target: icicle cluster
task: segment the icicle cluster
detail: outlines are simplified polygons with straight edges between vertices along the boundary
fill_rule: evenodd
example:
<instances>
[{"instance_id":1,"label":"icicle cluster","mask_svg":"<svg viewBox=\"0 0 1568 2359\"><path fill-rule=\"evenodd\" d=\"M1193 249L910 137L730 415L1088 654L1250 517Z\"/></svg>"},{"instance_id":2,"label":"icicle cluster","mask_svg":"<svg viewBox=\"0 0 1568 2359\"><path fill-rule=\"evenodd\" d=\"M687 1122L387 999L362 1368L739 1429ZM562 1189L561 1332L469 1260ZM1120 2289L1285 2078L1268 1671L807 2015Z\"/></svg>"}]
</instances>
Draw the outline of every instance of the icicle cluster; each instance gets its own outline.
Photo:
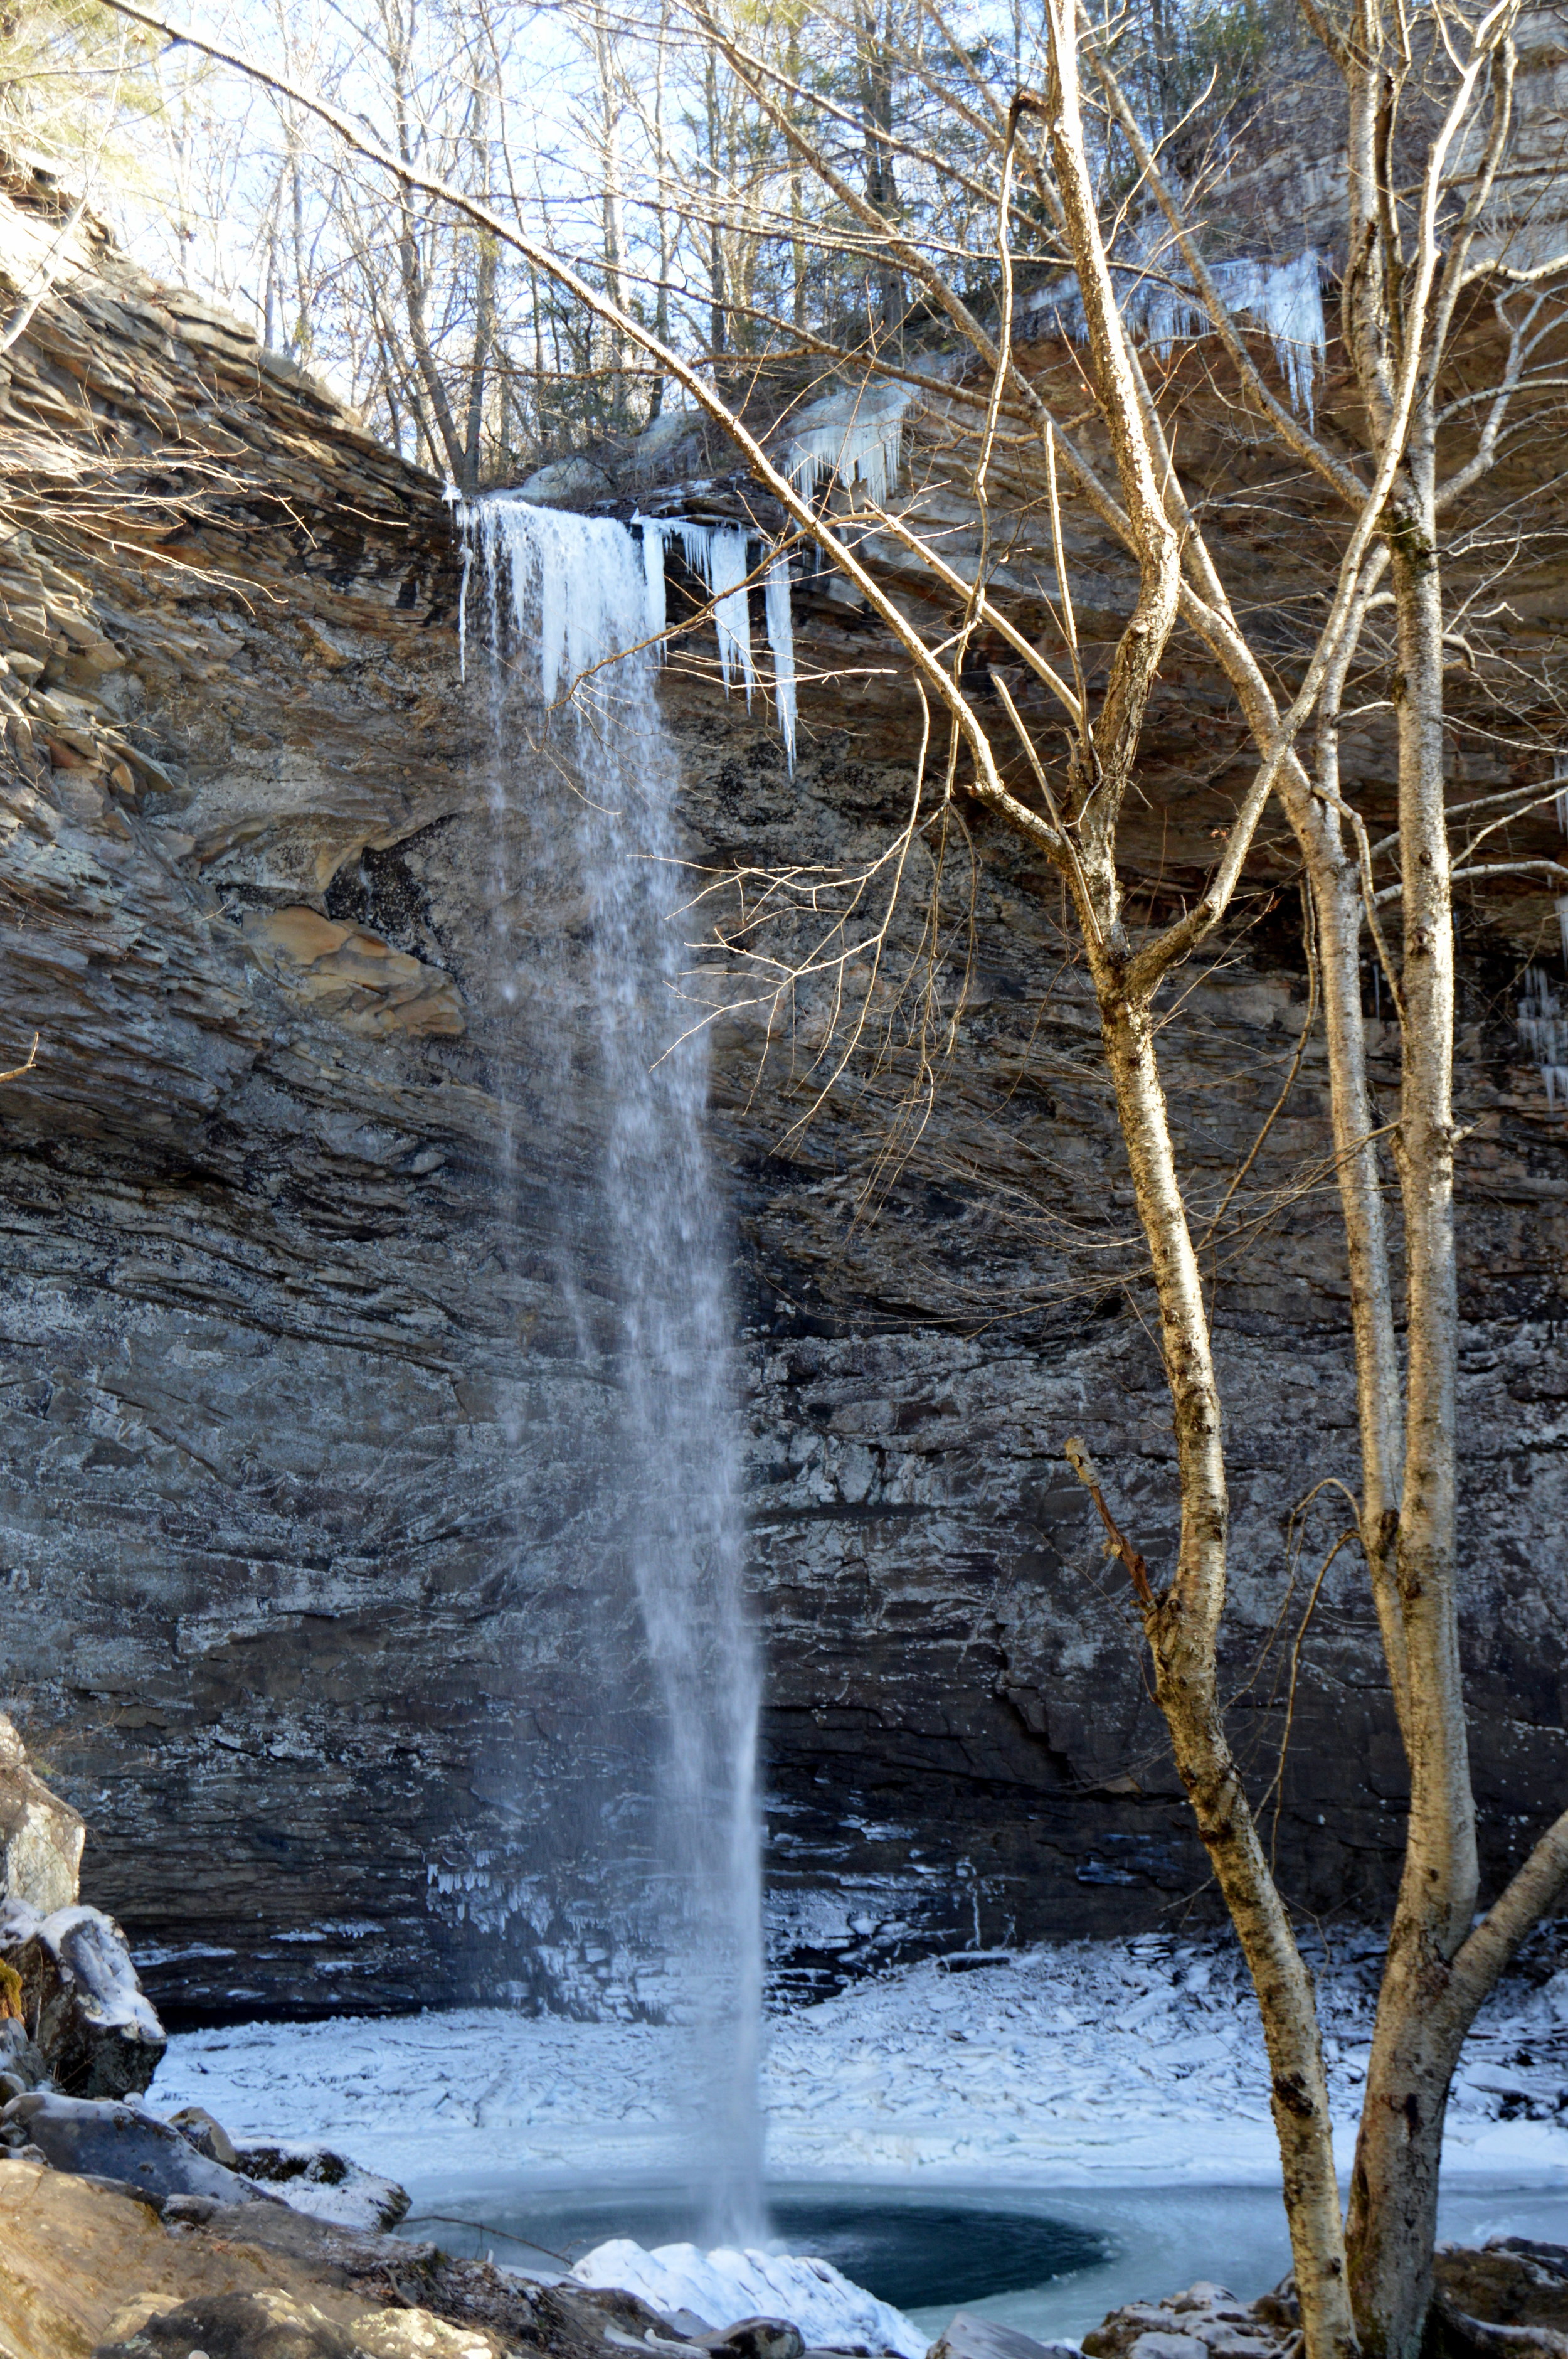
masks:
<instances>
[{"instance_id":1,"label":"icicle cluster","mask_svg":"<svg viewBox=\"0 0 1568 2359\"><path fill-rule=\"evenodd\" d=\"M1231 312L1247 315L1270 336L1293 405L1311 419L1314 408L1314 370L1327 342L1317 253L1310 248L1290 262L1271 263L1247 259L1209 265L1210 277ZM1115 270L1121 314L1131 330L1165 359L1175 342L1199 339L1213 332L1210 316L1196 293L1182 283L1179 265L1157 281L1140 271ZM1060 332L1082 342L1087 333L1081 299L1076 292L1045 292L1035 299L1027 315L1038 332L1044 315L1054 314Z\"/></svg>"},{"instance_id":2,"label":"icicle cluster","mask_svg":"<svg viewBox=\"0 0 1568 2359\"><path fill-rule=\"evenodd\" d=\"M661 661L667 620L664 550L676 541L687 562L712 593L721 669L726 690L739 673L750 705L756 682L747 588L749 536L745 527L635 516L631 528L616 520L591 518L519 501L529 516L526 530L514 533L507 556L538 620L540 690L553 702L563 679L575 683L606 662L606 648L620 656L645 637ZM787 555L774 551L767 560L764 577L764 614L779 725L793 775L796 737L796 688ZM464 549L465 592L460 622L461 665L466 678L466 581L476 553L472 526L477 516L492 540L514 496L503 494L474 511L457 510L468 534ZM626 583L636 562L632 529L642 534L642 599L628 601Z\"/></svg>"},{"instance_id":3,"label":"icicle cluster","mask_svg":"<svg viewBox=\"0 0 1568 2359\"><path fill-rule=\"evenodd\" d=\"M1532 965L1524 971L1521 999L1517 1011L1517 1026L1521 1043L1541 1071L1546 1089L1549 1109L1555 1111L1559 1104L1568 1111L1568 1015L1544 973ZM1559 757L1554 766L1552 782L1556 788L1553 802L1559 831L1568 838L1568 757ZM1568 962L1568 896L1559 897L1555 904L1564 960Z\"/></svg>"},{"instance_id":4,"label":"icicle cluster","mask_svg":"<svg viewBox=\"0 0 1568 2359\"><path fill-rule=\"evenodd\" d=\"M796 417L781 451L784 470L801 495L809 499L825 479L835 477L847 489L858 482L868 503L884 506L895 484L901 461L903 420L911 396L905 387L883 386L852 387L814 404Z\"/></svg>"},{"instance_id":5,"label":"icicle cluster","mask_svg":"<svg viewBox=\"0 0 1568 2359\"><path fill-rule=\"evenodd\" d=\"M1532 965L1525 970L1517 1021L1520 1040L1541 1072L1545 1084L1549 1109L1568 1108L1568 1016L1544 973Z\"/></svg>"},{"instance_id":6,"label":"icicle cluster","mask_svg":"<svg viewBox=\"0 0 1568 2359\"><path fill-rule=\"evenodd\" d=\"M752 646L747 583L749 534L744 527L636 516L633 521L642 529L650 633L663 633L666 623L664 553L667 542L677 541L686 562L712 593L722 679L727 690L737 672L742 678L749 707L756 679ZM776 551L768 560L764 580L765 625L773 666L779 726L792 774L795 756L796 689L790 603L789 558Z\"/></svg>"}]
</instances>

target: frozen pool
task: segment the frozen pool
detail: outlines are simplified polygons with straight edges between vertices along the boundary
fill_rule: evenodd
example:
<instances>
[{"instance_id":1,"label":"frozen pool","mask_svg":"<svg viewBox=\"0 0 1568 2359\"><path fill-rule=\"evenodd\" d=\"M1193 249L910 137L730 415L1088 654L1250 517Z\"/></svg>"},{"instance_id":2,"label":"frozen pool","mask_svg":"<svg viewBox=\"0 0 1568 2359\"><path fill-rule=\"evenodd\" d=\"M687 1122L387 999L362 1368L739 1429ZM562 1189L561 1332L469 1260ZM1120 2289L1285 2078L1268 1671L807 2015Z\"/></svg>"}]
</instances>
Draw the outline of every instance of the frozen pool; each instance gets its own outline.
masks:
<instances>
[{"instance_id":1,"label":"frozen pool","mask_svg":"<svg viewBox=\"0 0 1568 2359\"><path fill-rule=\"evenodd\" d=\"M771 2190L774 2248L827 2258L855 2281L904 2310L935 2337L961 2306L1044 2338L1078 2338L1119 2302L1166 2294L1198 2278L1215 2279L1249 2299L1276 2282L1289 2268L1288 2242L1281 2197L1269 2188L922 2186L917 2191L874 2181L785 2182ZM700 2232L675 2190L644 2180L589 2187L470 2177L455 2185L418 2182L406 2232L523 2267L568 2263L608 2238L627 2236L646 2246L693 2240ZM1568 2244L1568 2187L1458 2183L1444 2193L1439 2226L1443 2236L1467 2242L1514 2233Z\"/></svg>"}]
</instances>

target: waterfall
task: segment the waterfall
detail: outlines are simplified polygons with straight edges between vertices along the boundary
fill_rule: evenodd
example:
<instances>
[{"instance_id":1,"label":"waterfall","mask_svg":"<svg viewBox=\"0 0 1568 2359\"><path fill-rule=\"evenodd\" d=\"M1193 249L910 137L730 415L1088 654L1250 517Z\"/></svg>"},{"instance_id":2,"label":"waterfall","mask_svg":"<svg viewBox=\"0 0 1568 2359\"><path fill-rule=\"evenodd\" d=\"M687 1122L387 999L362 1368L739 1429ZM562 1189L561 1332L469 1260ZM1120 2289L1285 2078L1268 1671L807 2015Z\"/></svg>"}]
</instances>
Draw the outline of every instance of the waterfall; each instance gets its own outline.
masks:
<instances>
[{"instance_id":1,"label":"waterfall","mask_svg":"<svg viewBox=\"0 0 1568 2359\"><path fill-rule=\"evenodd\" d=\"M526 927L497 923L503 1020L546 1034L576 1024L574 1043L532 1047L533 1071L558 1074L560 1128L588 1123L588 1180L560 1239L561 1281L579 1309L579 1350L611 1401L610 1448L584 1455L584 1477L611 1493L601 1524L626 1561L642 1651L620 1684L642 1694L654 1732L643 1797L602 1796L600 1815L633 1944L654 1951L670 2015L691 2025L694 2051L685 2076L694 2171L708 2240L754 2241L762 2232L760 1840L753 1772L760 1674L744 1596L739 1439L726 1270L728 1233L705 1146L708 1047L680 991L684 927L669 915L685 897L676 813L677 766L654 696L665 591L660 539L617 522L552 511L502 494L460 507L458 518L486 634L496 735L494 805L502 870L495 907L510 908L529 868L548 870ZM709 575L733 595L734 550ZM600 1613L595 1643L614 1644L614 1614ZM599 1569L566 1564L560 1578L592 1584ZM730 610L730 643L750 649Z\"/></svg>"}]
</instances>

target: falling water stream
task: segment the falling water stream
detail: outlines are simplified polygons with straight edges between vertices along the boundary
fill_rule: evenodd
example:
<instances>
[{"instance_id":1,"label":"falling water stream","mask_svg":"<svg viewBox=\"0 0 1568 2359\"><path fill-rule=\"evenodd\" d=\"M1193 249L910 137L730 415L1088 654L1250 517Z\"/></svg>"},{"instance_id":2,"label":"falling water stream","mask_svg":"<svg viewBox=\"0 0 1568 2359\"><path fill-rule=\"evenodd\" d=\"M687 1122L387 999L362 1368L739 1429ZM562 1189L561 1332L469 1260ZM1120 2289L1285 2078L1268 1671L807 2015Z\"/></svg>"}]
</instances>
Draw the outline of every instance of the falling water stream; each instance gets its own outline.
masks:
<instances>
[{"instance_id":1,"label":"falling water stream","mask_svg":"<svg viewBox=\"0 0 1568 2359\"><path fill-rule=\"evenodd\" d=\"M495 735L497 859L504 865L519 842L550 844L557 968L546 986L503 928L496 945L515 1023L579 1021L584 1038L556 1056L592 1125L588 1201L564 1226L561 1278L569 1299L610 1305L610 1321L579 1317L580 1349L612 1389L614 1429L601 1479L614 1489L608 1520L629 1563L645 1663L629 1668L652 1691L651 1839L622 1864L639 1939L658 1951L669 2012L691 2025L694 2049L684 2104L690 2120L693 2189L709 2240L755 2240L762 2229L760 1840L754 1779L759 1665L742 1590L742 1525L724 1220L706 1147L707 1043L680 992L683 928L670 914L684 897L675 811L678 766L658 711L650 622L662 623L663 583L629 527L541 508L503 494L476 502L459 516L485 628ZM544 822L526 805L546 796L556 807Z\"/></svg>"}]
</instances>

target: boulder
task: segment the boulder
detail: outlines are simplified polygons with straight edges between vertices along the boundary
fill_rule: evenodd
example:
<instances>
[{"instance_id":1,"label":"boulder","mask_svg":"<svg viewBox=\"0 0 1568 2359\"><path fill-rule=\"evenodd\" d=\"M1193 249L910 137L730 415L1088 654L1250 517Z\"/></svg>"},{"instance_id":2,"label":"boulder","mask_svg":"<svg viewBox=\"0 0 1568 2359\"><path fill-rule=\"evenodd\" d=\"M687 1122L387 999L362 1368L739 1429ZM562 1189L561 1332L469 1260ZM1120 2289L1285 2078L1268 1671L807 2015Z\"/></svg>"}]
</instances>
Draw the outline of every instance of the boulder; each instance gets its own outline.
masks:
<instances>
[{"instance_id":1,"label":"boulder","mask_svg":"<svg viewBox=\"0 0 1568 2359\"><path fill-rule=\"evenodd\" d=\"M1228 2288L1206 2280L1198 2282L1158 2304L1136 2301L1114 2311L1082 2339L1087 2359L1274 2359L1282 2340L1281 2322L1286 2314L1283 2305L1293 2300L1290 2282L1255 2304L1242 2303Z\"/></svg>"},{"instance_id":2,"label":"boulder","mask_svg":"<svg viewBox=\"0 0 1568 2359\"><path fill-rule=\"evenodd\" d=\"M38 2087L49 2079L46 2059L28 2036L24 2022L17 2017L0 2020L0 2106L16 2096Z\"/></svg>"},{"instance_id":3,"label":"boulder","mask_svg":"<svg viewBox=\"0 0 1568 2359\"><path fill-rule=\"evenodd\" d=\"M10 1719L0 1712L0 1900L19 1901L42 1915L70 1907L78 1898L80 1867L85 1831L81 1816L53 1794L28 1767L25 1748Z\"/></svg>"},{"instance_id":4,"label":"boulder","mask_svg":"<svg viewBox=\"0 0 1568 2359\"><path fill-rule=\"evenodd\" d=\"M613 2322L639 2340L652 2315L609 2298L579 2294L568 2314L548 2289L479 2263L458 2260L434 2247L331 2228L268 2201L236 2207L171 2197L161 2212L83 2178L0 2157L0 2345L8 2359L89 2359L103 2349L144 2359L228 2348L217 2337L200 2342L184 2316L185 2340L168 2343L167 2321L186 2305L225 2296L278 2294L330 2322L365 2359L502 2359L519 2351L547 2351L556 2359L626 2359L605 2344L605 2327ZM284 2312L266 2322L280 2329L300 2323ZM289 2344L259 2345L273 2359Z\"/></svg>"},{"instance_id":5,"label":"boulder","mask_svg":"<svg viewBox=\"0 0 1568 2359\"><path fill-rule=\"evenodd\" d=\"M232 2142L212 2115L200 2106L191 2105L180 2109L168 2117L170 2125L209 2158L231 2169L238 2168L238 2155Z\"/></svg>"},{"instance_id":6,"label":"boulder","mask_svg":"<svg viewBox=\"0 0 1568 2359\"><path fill-rule=\"evenodd\" d=\"M1019 2330L965 2310L957 2313L928 2355L928 2359L1078 2359L1077 2346L1059 2342L1042 2342Z\"/></svg>"},{"instance_id":7,"label":"boulder","mask_svg":"<svg viewBox=\"0 0 1568 2359\"><path fill-rule=\"evenodd\" d=\"M399 2184L371 2172L325 2147L314 2144L273 2142L228 2147L233 2167L251 2180L276 2190L292 2208L330 2223L367 2231L393 2228L409 2210L410 2196ZM755 2359L794 2359L794 2354L754 2354ZM222 2160L215 2145L205 2149ZM754 2359L748 2352L736 2359Z\"/></svg>"},{"instance_id":8,"label":"boulder","mask_svg":"<svg viewBox=\"0 0 1568 2359\"><path fill-rule=\"evenodd\" d=\"M62 2093L87 2098L114 2098L141 2093L149 2085L167 2042L160 2022L140 1987L123 1932L113 1919L95 1908L66 1906L41 1917L27 1903L12 1900L0 1905L0 1953L19 1976L22 2020Z\"/></svg>"},{"instance_id":9,"label":"boulder","mask_svg":"<svg viewBox=\"0 0 1568 2359\"><path fill-rule=\"evenodd\" d=\"M697 2346L716 2354L716 2359L802 2359L806 2345L802 2333L791 2321L774 2317L753 2316L741 2319L727 2328L701 2332L692 2338Z\"/></svg>"},{"instance_id":10,"label":"boulder","mask_svg":"<svg viewBox=\"0 0 1568 2359\"><path fill-rule=\"evenodd\" d=\"M16 2097L0 2110L0 2137L20 2129L38 2154L57 2169L114 2183L163 2199L178 2194L210 2197L228 2205L267 2200L249 2179L209 2158L176 2128L135 2107L119 2103L74 2099L39 2091Z\"/></svg>"},{"instance_id":11,"label":"boulder","mask_svg":"<svg viewBox=\"0 0 1568 2359\"><path fill-rule=\"evenodd\" d=\"M148 2318L126 2338L98 2345L92 2359L188 2359L198 2347L206 2359L371 2359L365 2346L329 2320L312 2303L283 2291L201 2296Z\"/></svg>"},{"instance_id":12,"label":"boulder","mask_svg":"<svg viewBox=\"0 0 1568 2359\"><path fill-rule=\"evenodd\" d=\"M507 2346L485 2330L453 2325L421 2310L362 2312L350 2323L336 2322L301 2293L268 2290L201 2296L145 2318L132 2333L97 2346L92 2359L191 2359L198 2352L209 2359L502 2359Z\"/></svg>"},{"instance_id":13,"label":"boulder","mask_svg":"<svg viewBox=\"0 0 1568 2359\"><path fill-rule=\"evenodd\" d=\"M1492 2239L1483 2250L1440 2246L1436 2256L1434 2299L1428 2326L1427 2346L1433 2359L1568 2359L1568 2248L1519 2237Z\"/></svg>"}]
</instances>

